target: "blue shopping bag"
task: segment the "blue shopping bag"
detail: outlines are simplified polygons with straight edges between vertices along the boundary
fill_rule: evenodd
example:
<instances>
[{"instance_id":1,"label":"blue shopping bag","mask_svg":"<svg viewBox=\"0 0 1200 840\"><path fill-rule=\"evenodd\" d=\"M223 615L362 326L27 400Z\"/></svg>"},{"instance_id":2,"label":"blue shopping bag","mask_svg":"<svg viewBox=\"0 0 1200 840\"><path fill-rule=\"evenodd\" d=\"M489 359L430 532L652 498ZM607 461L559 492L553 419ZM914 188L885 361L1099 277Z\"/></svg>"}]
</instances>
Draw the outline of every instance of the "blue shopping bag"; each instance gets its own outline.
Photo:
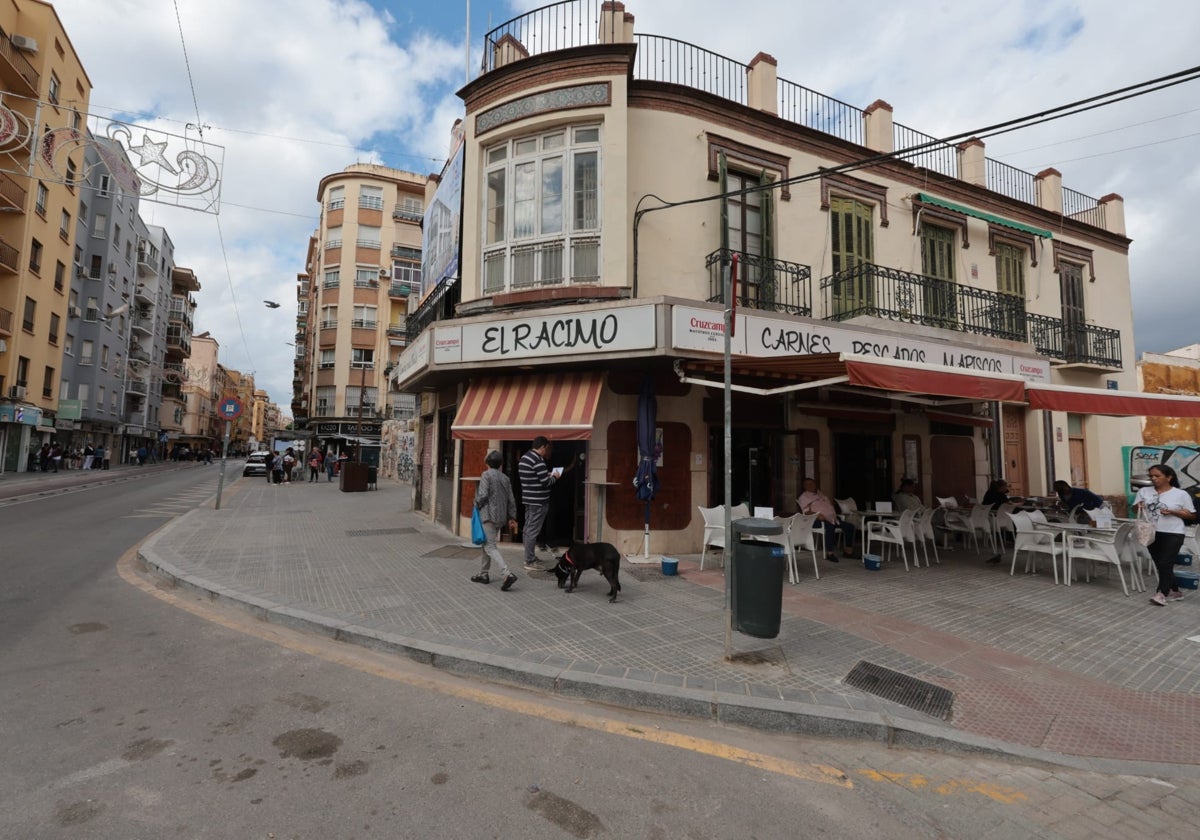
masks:
<instances>
[{"instance_id":1,"label":"blue shopping bag","mask_svg":"<svg viewBox=\"0 0 1200 840\"><path fill-rule=\"evenodd\" d=\"M483 528L482 522L478 508L473 507L473 511L471 529L471 535L473 544L483 546L486 541L486 535Z\"/></svg>"}]
</instances>

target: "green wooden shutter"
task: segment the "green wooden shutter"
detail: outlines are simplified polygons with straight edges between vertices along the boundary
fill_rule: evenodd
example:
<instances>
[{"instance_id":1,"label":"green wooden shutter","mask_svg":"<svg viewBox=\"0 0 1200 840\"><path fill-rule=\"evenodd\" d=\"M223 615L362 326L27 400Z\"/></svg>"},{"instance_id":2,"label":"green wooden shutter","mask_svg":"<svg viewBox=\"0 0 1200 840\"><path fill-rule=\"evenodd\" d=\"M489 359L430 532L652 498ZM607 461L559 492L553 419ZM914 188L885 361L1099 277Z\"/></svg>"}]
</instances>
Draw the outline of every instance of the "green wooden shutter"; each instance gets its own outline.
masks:
<instances>
[{"instance_id":1,"label":"green wooden shutter","mask_svg":"<svg viewBox=\"0 0 1200 840\"><path fill-rule=\"evenodd\" d=\"M778 284L773 262L774 258L773 233L774 219L773 189L766 188L761 192L760 209L762 231L761 238L761 266L759 272L759 295L760 307L767 309L776 309L780 303ZM760 175L759 183L764 186L772 183L774 179L764 169Z\"/></svg>"}]
</instances>

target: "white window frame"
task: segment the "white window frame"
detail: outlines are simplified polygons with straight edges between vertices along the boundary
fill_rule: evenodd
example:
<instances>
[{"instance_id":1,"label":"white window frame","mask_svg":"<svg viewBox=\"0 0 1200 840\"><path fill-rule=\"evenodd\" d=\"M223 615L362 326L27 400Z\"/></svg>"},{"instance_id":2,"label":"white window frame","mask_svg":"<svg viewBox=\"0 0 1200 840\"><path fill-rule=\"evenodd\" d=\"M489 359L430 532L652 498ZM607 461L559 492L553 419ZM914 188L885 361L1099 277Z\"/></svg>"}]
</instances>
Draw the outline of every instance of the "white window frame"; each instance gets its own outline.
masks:
<instances>
[{"instance_id":1,"label":"white window frame","mask_svg":"<svg viewBox=\"0 0 1200 840\"><path fill-rule=\"evenodd\" d=\"M318 368L322 370L327 369L334 369L336 366L336 350L331 348L327 349L320 349Z\"/></svg>"},{"instance_id":2,"label":"white window frame","mask_svg":"<svg viewBox=\"0 0 1200 840\"><path fill-rule=\"evenodd\" d=\"M384 205L383 191L382 187L367 185L360 185L359 208L366 209L382 210Z\"/></svg>"},{"instance_id":3,"label":"white window frame","mask_svg":"<svg viewBox=\"0 0 1200 840\"><path fill-rule=\"evenodd\" d=\"M585 123L542 131L535 134L513 138L485 149L482 179L481 258L482 293L486 295L513 289L579 283L598 283L603 212L601 191L603 159L601 124ZM588 186L594 196L586 208L576 208L579 188L576 162L594 156L594 182ZM547 192L547 164L559 158L561 163L556 216ZM533 210L527 219L518 220L518 169L533 176L527 180L533 192L521 199ZM493 177L501 184L504 195L502 206L491 203L488 184ZM501 225L489 225L489 216L500 209ZM517 231L517 224L527 225L526 229Z\"/></svg>"}]
</instances>

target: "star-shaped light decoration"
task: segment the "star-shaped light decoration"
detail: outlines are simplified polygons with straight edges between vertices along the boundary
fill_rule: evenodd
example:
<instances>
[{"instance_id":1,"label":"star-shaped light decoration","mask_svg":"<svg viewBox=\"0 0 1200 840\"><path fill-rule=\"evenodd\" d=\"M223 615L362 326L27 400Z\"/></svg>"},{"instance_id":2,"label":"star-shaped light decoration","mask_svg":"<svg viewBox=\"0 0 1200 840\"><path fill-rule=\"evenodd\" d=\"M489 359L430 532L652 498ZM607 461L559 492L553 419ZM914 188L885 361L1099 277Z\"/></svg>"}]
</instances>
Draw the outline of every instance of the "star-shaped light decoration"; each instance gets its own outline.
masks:
<instances>
[{"instance_id":1,"label":"star-shaped light decoration","mask_svg":"<svg viewBox=\"0 0 1200 840\"><path fill-rule=\"evenodd\" d=\"M152 143L148 135L144 133L142 145L136 147L130 146L128 150L139 155L141 161L140 166L144 166L148 163L156 163L172 174L178 174L178 170L165 159L163 153L167 146L168 142Z\"/></svg>"}]
</instances>

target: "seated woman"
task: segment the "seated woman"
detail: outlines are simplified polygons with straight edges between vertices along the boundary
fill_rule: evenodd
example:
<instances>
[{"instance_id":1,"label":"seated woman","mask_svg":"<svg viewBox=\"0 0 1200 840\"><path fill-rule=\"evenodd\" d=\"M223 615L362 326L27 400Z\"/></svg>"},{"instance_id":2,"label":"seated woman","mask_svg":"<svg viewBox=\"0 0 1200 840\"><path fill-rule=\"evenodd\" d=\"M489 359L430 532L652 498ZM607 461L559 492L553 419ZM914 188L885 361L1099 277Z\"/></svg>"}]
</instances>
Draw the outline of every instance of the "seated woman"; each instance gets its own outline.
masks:
<instances>
[{"instance_id":1,"label":"seated woman","mask_svg":"<svg viewBox=\"0 0 1200 840\"><path fill-rule=\"evenodd\" d=\"M893 495L892 499L895 511L900 512L907 510L919 510L924 507L921 499L916 494L916 483L913 479L903 478L898 489Z\"/></svg>"}]
</instances>

